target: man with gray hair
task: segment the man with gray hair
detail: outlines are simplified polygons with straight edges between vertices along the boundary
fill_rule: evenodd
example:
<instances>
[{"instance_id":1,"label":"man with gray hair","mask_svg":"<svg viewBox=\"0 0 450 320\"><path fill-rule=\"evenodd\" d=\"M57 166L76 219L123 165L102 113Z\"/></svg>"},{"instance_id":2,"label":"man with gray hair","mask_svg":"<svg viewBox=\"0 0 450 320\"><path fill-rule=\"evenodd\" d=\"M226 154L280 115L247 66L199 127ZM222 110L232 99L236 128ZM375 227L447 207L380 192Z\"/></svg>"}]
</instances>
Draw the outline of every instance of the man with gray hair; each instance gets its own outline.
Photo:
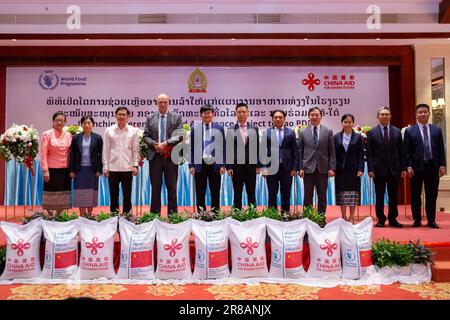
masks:
<instances>
[{"instance_id":1,"label":"man with gray hair","mask_svg":"<svg viewBox=\"0 0 450 320\"><path fill-rule=\"evenodd\" d=\"M150 178L152 189L150 212L161 213L161 196L162 180L163 174L168 194L168 215L178 211L177 206L177 188L178 164L173 162L171 158L171 149L183 139L182 119L181 115L169 111L169 98L166 94L162 93L156 98L158 110L148 117L145 124L144 139L149 148L148 158L150 167Z\"/></svg>"},{"instance_id":2,"label":"man with gray hair","mask_svg":"<svg viewBox=\"0 0 450 320\"><path fill-rule=\"evenodd\" d=\"M384 197L387 185L389 202L388 216L389 226L402 229L403 225L397 221L398 211L398 186L400 174L403 178L406 174L406 170L404 152L401 131L390 124L392 116L390 108L386 107L382 107L377 112L377 116L379 125L371 129L367 135L367 149L368 171L369 176L374 179L376 198L376 209L377 221L376 227L384 227L386 219L384 212Z\"/></svg>"}]
</instances>

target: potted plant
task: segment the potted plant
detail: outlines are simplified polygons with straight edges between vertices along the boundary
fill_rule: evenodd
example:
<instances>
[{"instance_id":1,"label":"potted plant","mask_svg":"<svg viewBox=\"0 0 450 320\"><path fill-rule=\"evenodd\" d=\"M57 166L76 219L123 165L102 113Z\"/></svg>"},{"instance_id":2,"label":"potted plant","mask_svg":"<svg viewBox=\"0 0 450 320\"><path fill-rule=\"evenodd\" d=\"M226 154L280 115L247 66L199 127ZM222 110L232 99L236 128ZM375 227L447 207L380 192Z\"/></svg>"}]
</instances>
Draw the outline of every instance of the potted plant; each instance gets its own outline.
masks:
<instances>
[{"instance_id":1,"label":"potted plant","mask_svg":"<svg viewBox=\"0 0 450 320\"><path fill-rule=\"evenodd\" d=\"M414 261L414 252L408 244L402 244L398 241L393 241L383 238L372 244L372 254L373 264L380 269L380 272L387 278L398 276L406 276L411 275L411 265Z\"/></svg>"}]
</instances>

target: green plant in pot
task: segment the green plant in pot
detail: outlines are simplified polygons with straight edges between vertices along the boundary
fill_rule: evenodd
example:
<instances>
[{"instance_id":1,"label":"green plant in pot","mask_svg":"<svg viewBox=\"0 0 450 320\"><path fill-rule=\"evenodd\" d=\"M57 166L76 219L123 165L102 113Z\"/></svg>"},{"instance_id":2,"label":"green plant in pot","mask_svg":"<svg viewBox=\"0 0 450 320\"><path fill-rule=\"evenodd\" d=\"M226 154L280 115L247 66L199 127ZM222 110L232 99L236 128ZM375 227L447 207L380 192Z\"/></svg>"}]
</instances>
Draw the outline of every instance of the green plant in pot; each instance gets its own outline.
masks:
<instances>
[{"instance_id":1,"label":"green plant in pot","mask_svg":"<svg viewBox=\"0 0 450 320\"><path fill-rule=\"evenodd\" d=\"M174 212L169 215L168 217L169 223L176 224L183 222L191 218L189 212L185 211L183 214L178 212Z\"/></svg>"},{"instance_id":2,"label":"green plant in pot","mask_svg":"<svg viewBox=\"0 0 450 320\"><path fill-rule=\"evenodd\" d=\"M434 257L432 256L436 254L433 252L422 243L420 243L420 239L419 239L415 242L414 242L410 240L408 244L413 254L413 257L414 263L419 264L427 265L428 264L434 265Z\"/></svg>"},{"instance_id":3,"label":"green plant in pot","mask_svg":"<svg viewBox=\"0 0 450 320\"><path fill-rule=\"evenodd\" d=\"M402 244L397 241L392 241L388 239L382 238L374 243L372 246L372 253L373 263L380 268L397 266L404 267L409 265L414 262L414 254L412 248L407 244Z\"/></svg>"},{"instance_id":4,"label":"green plant in pot","mask_svg":"<svg viewBox=\"0 0 450 320\"><path fill-rule=\"evenodd\" d=\"M200 208L199 212L195 213L192 213L191 218L204 221L213 221L222 220L226 218L227 216L223 210L219 209L218 211L212 210L208 210L201 208Z\"/></svg>"},{"instance_id":5,"label":"green plant in pot","mask_svg":"<svg viewBox=\"0 0 450 320\"><path fill-rule=\"evenodd\" d=\"M318 213L314 208L309 206L304 206L303 209L301 216L303 218L307 218L312 221L316 223L321 227L323 228L326 224L325 215L323 214Z\"/></svg>"},{"instance_id":6,"label":"green plant in pot","mask_svg":"<svg viewBox=\"0 0 450 320\"><path fill-rule=\"evenodd\" d=\"M233 207L231 210L231 217L234 219L242 222L254 219L261 217L261 213L258 213L257 208L255 205L252 204L247 207L247 209L238 209Z\"/></svg>"},{"instance_id":7,"label":"green plant in pot","mask_svg":"<svg viewBox=\"0 0 450 320\"><path fill-rule=\"evenodd\" d=\"M139 224L146 223L152 221L156 219L161 221L165 221L165 220L159 213L149 212L144 212L144 213L141 217L137 217L135 220L137 221L134 223Z\"/></svg>"},{"instance_id":8,"label":"green plant in pot","mask_svg":"<svg viewBox=\"0 0 450 320\"><path fill-rule=\"evenodd\" d=\"M269 218L276 220L282 220L282 216L278 210L277 208L269 207L267 207L260 212L260 216L266 217Z\"/></svg>"}]
</instances>

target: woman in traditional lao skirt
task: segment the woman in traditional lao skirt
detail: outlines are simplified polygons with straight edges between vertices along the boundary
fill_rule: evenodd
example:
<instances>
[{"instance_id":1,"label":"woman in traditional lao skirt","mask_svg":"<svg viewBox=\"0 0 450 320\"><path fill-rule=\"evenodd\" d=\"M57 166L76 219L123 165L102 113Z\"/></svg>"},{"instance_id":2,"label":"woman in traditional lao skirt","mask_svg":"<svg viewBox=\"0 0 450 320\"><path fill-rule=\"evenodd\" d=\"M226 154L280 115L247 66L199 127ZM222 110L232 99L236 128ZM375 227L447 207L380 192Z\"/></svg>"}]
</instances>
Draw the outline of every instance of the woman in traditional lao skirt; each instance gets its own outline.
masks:
<instances>
[{"instance_id":1,"label":"woman in traditional lao skirt","mask_svg":"<svg viewBox=\"0 0 450 320\"><path fill-rule=\"evenodd\" d=\"M336 204L340 206L343 219L354 223L354 214L356 206L360 206L360 199L361 179L364 169L364 153L362 136L353 130L354 118L353 114L344 114L341 119L342 131L334 135L336 154L336 167L335 182ZM350 212L349 220L346 217L346 208L348 205Z\"/></svg>"},{"instance_id":2,"label":"woman in traditional lao skirt","mask_svg":"<svg viewBox=\"0 0 450 320\"><path fill-rule=\"evenodd\" d=\"M98 202L98 190L99 178L102 173L102 155L103 141L101 135L92 132L94 125L94 121L91 116L81 117L81 124L84 132L78 134L73 138L71 146L70 169L70 177L74 179L74 193L73 206L79 208L81 216L92 213L93 208L97 206Z\"/></svg>"},{"instance_id":3,"label":"woman in traditional lao skirt","mask_svg":"<svg viewBox=\"0 0 450 320\"><path fill-rule=\"evenodd\" d=\"M47 131L42 134L40 150L41 156L41 167L43 171L44 181L44 187L42 207L50 213L55 210L58 215L63 210L71 208L70 182L69 171L69 160L70 148L72 137L70 133L63 131L63 128L66 122L66 117L63 112L57 112L52 116L53 124L53 128Z\"/></svg>"}]
</instances>

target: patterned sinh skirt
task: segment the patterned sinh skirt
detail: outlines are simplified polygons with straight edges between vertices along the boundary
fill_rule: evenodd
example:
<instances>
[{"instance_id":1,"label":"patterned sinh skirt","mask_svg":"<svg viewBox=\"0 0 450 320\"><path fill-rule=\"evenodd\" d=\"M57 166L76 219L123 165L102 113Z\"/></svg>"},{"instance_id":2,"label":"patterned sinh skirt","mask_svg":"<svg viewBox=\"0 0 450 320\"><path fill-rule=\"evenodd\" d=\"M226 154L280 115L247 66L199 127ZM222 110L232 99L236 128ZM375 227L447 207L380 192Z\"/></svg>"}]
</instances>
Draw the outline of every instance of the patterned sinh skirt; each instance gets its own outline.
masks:
<instances>
[{"instance_id":1,"label":"patterned sinh skirt","mask_svg":"<svg viewBox=\"0 0 450 320\"><path fill-rule=\"evenodd\" d=\"M49 168L50 179L48 182L44 182L44 190L43 195L42 208L48 210L62 210L71 208L71 199L70 188L71 186L69 172L69 168L53 169Z\"/></svg>"},{"instance_id":2,"label":"patterned sinh skirt","mask_svg":"<svg viewBox=\"0 0 450 320\"><path fill-rule=\"evenodd\" d=\"M98 188L99 178L95 174L91 166L81 166L79 171L76 172L76 176L74 180L74 199L73 206L80 208L92 208L98 206Z\"/></svg>"},{"instance_id":3,"label":"patterned sinh skirt","mask_svg":"<svg viewBox=\"0 0 450 320\"><path fill-rule=\"evenodd\" d=\"M358 191L342 191L336 193L336 205L340 205L341 206L343 205L348 206L359 206L360 204L360 192Z\"/></svg>"}]
</instances>

